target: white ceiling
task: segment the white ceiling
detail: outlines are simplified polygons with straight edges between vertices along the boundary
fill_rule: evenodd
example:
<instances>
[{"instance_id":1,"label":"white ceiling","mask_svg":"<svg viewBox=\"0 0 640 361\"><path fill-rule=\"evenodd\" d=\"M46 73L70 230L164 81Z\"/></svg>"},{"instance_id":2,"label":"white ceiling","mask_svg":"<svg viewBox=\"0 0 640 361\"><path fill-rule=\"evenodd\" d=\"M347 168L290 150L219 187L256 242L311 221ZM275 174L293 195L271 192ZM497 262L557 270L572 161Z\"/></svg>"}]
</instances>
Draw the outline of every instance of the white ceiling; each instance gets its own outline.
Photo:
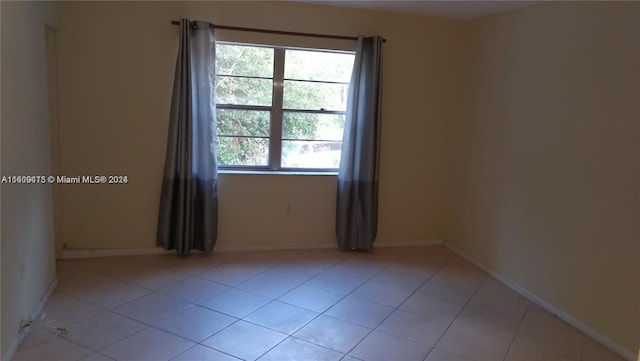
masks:
<instances>
[{"instance_id":1,"label":"white ceiling","mask_svg":"<svg viewBox=\"0 0 640 361\"><path fill-rule=\"evenodd\" d=\"M326 5L387 11L425 15L437 16L450 18L469 19L512 10L532 5L541 1L485 1L479 0L471 1L467 0L463 1L452 0L446 1L428 1L424 0L404 1L363 0L359 1L341 0L303 0L301 1L312 3Z\"/></svg>"}]
</instances>

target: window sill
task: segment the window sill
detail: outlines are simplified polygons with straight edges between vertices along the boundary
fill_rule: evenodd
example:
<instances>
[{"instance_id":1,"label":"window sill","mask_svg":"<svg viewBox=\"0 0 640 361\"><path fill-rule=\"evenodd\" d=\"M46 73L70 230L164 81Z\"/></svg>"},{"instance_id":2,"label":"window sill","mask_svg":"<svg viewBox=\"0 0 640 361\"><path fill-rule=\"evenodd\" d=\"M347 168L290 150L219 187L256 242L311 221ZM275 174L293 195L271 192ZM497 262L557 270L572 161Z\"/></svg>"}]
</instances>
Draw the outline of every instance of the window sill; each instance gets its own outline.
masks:
<instances>
[{"instance_id":1,"label":"window sill","mask_svg":"<svg viewBox=\"0 0 640 361\"><path fill-rule=\"evenodd\" d=\"M339 172L335 171L309 171L281 170L277 171L261 170L246 170L224 169L219 169L217 174L224 174L253 175L264 175L303 176L337 176Z\"/></svg>"}]
</instances>

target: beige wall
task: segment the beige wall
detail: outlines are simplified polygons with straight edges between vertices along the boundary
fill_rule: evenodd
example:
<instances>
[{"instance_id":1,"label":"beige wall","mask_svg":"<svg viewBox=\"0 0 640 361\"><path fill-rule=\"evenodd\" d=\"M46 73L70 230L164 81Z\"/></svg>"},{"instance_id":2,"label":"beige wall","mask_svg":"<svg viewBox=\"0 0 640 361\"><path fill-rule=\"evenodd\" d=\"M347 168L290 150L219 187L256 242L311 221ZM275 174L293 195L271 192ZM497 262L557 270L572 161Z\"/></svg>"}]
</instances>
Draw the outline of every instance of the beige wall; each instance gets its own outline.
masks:
<instances>
[{"instance_id":1,"label":"beige wall","mask_svg":"<svg viewBox=\"0 0 640 361\"><path fill-rule=\"evenodd\" d=\"M384 67L383 139L380 202L379 242L442 239L444 230L447 187L446 168L449 163L449 138L457 101L456 96L461 46L459 21L379 12L372 12L294 3L260 2L99 3L67 2L60 4L61 24L59 33L60 169L66 175L99 174L123 174L129 176L130 184L120 186L68 185L61 187L61 241L71 248L81 249L154 247L157 215L164 157L169 107L178 37L177 30L169 21L185 17L208 20L222 24L336 34L379 34L386 37ZM220 176L219 196L220 202L219 246L232 247L251 245L299 244L304 245L334 245L335 176L253 175L225 175ZM313 47L351 48L354 43L256 34L220 32L219 39Z\"/></svg>"},{"instance_id":2,"label":"beige wall","mask_svg":"<svg viewBox=\"0 0 640 361\"><path fill-rule=\"evenodd\" d=\"M47 102L47 82L45 42L45 22L54 24L55 14L50 4L30 2L11 2L1 1L1 43L2 49L1 72L1 175L37 175L48 174L50 170L49 125ZM2 300L1 345L0 356L4 359L9 348L17 339L20 320L32 314L55 277L55 266L51 185L14 185L2 184L1 189L1 206Z\"/></svg>"},{"instance_id":3,"label":"beige wall","mask_svg":"<svg viewBox=\"0 0 640 361\"><path fill-rule=\"evenodd\" d=\"M640 3L562 3L540 5L509 13L476 20L470 23L466 105L456 133L457 145L453 209L447 238L453 246L516 282L633 353L637 350L640 337L640 293L638 257L640 253L639 161L640 123L639 101L640 97Z\"/></svg>"}]
</instances>

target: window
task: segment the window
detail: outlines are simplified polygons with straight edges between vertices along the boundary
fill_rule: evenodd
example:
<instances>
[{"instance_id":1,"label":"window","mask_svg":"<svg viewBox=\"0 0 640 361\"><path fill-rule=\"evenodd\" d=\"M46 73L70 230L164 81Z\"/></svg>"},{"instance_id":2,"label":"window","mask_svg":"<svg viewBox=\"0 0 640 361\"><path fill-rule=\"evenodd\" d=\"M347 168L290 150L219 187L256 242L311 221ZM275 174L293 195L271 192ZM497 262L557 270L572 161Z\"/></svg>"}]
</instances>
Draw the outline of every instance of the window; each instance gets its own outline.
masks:
<instances>
[{"instance_id":1,"label":"window","mask_svg":"<svg viewBox=\"0 0 640 361\"><path fill-rule=\"evenodd\" d=\"M279 170L335 170L339 166L348 89L354 58L354 52L336 52L255 46L219 42L216 46L216 92L218 151L218 165L224 169Z\"/></svg>"}]
</instances>

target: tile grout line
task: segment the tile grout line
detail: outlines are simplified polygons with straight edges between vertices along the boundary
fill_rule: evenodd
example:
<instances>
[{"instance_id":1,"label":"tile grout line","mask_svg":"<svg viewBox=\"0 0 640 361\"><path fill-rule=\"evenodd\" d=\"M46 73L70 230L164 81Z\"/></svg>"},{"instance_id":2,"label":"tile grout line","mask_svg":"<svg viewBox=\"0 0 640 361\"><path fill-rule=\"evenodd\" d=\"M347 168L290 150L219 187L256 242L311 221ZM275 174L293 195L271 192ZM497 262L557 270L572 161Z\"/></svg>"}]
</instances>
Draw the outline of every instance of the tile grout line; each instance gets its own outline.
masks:
<instances>
[{"instance_id":1,"label":"tile grout line","mask_svg":"<svg viewBox=\"0 0 640 361\"><path fill-rule=\"evenodd\" d=\"M324 315L328 317L332 317L324 314L327 311L338 303L342 301L374 277L389 266L383 267L380 271L376 272L373 276L369 278L363 283L359 286L350 292L346 294L338 301L321 313L317 315L312 319L294 331L291 335L287 335L287 337L277 344L258 357L258 359L262 357L272 350L279 346L281 344L285 342L289 337L293 337L294 334L315 320L321 315ZM347 261L346 259L342 261L325 270L328 271L332 269L338 265L343 263ZM302 285L307 282L314 277L311 277L306 281L296 287L296 288ZM349 352L351 352L353 348L346 353L341 358L341 359L347 356ZM365 336L360 342L370 334L373 330ZM314 343L310 343L320 347L324 347ZM344 273L337 271L339 273L344 274ZM341 354L343 352L337 352ZM356 344L354 348L358 345ZM359 326L363 327L360 324ZM304 340L302 341L309 342ZM294 337L298 339L300 338ZM298 307L300 306L295 306ZM331 350L334 351L336 350Z\"/></svg>"},{"instance_id":2,"label":"tile grout line","mask_svg":"<svg viewBox=\"0 0 640 361\"><path fill-rule=\"evenodd\" d=\"M447 261L440 266L437 271L430 275L426 280L422 282L418 288L405 299L401 304L394 308L394 310L388 315L365 336L350 349L346 354L347 356L370 335L396 311L397 311L402 304L409 298L415 294L419 288L420 288L426 283L445 266L449 262ZM366 281L367 282L388 268L390 267L388 266ZM353 290L350 294L354 292L365 284L366 282L359 287ZM400 259L403 256L399 256L396 260ZM425 359L430 352L430 351L425 355ZM379 304L375 302L367 301L374 303ZM381 330L377 332L382 332ZM399 336L391 335L397 337ZM388 307L390 306L384 305Z\"/></svg>"},{"instance_id":3,"label":"tile grout line","mask_svg":"<svg viewBox=\"0 0 640 361\"><path fill-rule=\"evenodd\" d=\"M531 301L528 301L527 304L525 311L521 317L520 323L519 324L510 342L509 346L505 355L502 360L505 361L509 354L514 343L521 328L525 318L529 311L529 308L531 304Z\"/></svg>"},{"instance_id":4,"label":"tile grout line","mask_svg":"<svg viewBox=\"0 0 640 361\"><path fill-rule=\"evenodd\" d=\"M257 358L258 359L262 357L272 350L277 347L285 341L290 337L294 337L293 335L298 331L303 328L307 325L312 322L325 312L320 313L306 323L301 326L293 331L291 335L275 330L271 329L271 328L256 324L252 322L244 319L254 313L265 307L271 303L279 299L275 298L267 297L271 300L269 302L246 315L241 318L237 319L236 321L224 328L207 337L205 340L210 338L230 327L234 324L240 322L238 321L243 321L266 329L286 335L284 339L272 347L268 349ZM286 291L283 295L298 287L299 287L307 282L316 276L314 275L290 290ZM246 290L239 289L235 287L236 286L228 286L233 289L242 291L263 297L267 296L259 295ZM250 278L240 283L248 281L248 280L258 276L258 275L263 273L272 268L277 266L272 266L253 277ZM303 254L309 252L303 252L297 256L292 258L293 259L299 257ZM299 306L293 305L291 306L299 307L306 310L305 308ZM319 274L324 272L329 269L326 269L321 272L317 274ZM322 347L322 346L311 343L316 346ZM212 296L213 297L206 299L208 300L216 296ZM221 352L223 351L213 348ZM340 263L345 262L344 261L338 262ZM205 300L201 302L206 302L206 300ZM309 342L304 340L302 341ZM209 347L204 345L202 346ZM230 355L234 357L236 356ZM282 302L285 303L287 302ZM295 338L298 339L300 338ZM334 351L336 350L331 350Z\"/></svg>"},{"instance_id":5,"label":"tile grout line","mask_svg":"<svg viewBox=\"0 0 640 361\"><path fill-rule=\"evenodd\" d=\"M435 343L432 349L436 348L437 344L441 341L444 336L455 322L460 315L468 305L471 301L471 300L486 281L489 276L490 275L486 275L480 285L478 285L474 291L469 297L466 302L462 307L460 310L450 323L449 325ZM458 356L462 357L467 358L466 356L458 355ZM450 261L446 263L448 264Z\"/></svg>"}]
</instances>

